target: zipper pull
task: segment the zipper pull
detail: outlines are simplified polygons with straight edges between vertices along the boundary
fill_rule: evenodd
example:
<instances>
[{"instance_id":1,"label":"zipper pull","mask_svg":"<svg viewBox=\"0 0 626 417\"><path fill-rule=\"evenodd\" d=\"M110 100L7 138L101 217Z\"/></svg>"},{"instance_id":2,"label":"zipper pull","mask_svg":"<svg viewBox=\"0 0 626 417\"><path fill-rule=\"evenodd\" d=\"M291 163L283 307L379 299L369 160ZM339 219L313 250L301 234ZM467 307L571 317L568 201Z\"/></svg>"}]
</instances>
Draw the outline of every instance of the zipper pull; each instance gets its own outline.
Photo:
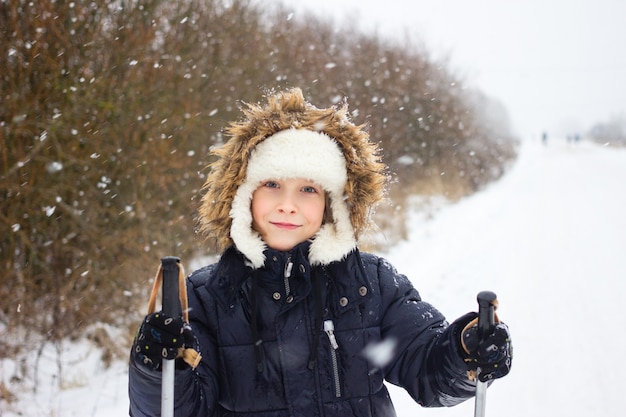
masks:
<instances>
[{"instance_id":1,"label":"zipper pull","mask_svg":"<svg viewBox=\"0 0 626 417\"><path fill-rule=\"evenodd\" d=\"M335 351L339 347L334 334L334 324L332 320L327 320L325 321L324 322L324 330L328 336L329 339L332 347Z\"/></svg>"},{"instance_id":2,"label":"zipper pull","mask_svg":"<svg viewBox=\"0 0 626 417\"><path fill-rule=\"evenodd\" d=\"M291 272L293 267L293 263L290 258L289 258L285 266L284 273L284 278L288 278L291 276Z\"/></svg>"},{"instance_id":3,"label":"zipper pull","mask_svg":"<svg viewBox=\"0 0 626 417\"><path fill-rule=\"evenodd\" d=\"M286 296L289 296L290 292L290 287L289 278L291 275L293 264L292 260L291 262L291 257L289 257L286 264L285 263L284 274L284 280L285 290Z\"/></svg>"}]
</instances>

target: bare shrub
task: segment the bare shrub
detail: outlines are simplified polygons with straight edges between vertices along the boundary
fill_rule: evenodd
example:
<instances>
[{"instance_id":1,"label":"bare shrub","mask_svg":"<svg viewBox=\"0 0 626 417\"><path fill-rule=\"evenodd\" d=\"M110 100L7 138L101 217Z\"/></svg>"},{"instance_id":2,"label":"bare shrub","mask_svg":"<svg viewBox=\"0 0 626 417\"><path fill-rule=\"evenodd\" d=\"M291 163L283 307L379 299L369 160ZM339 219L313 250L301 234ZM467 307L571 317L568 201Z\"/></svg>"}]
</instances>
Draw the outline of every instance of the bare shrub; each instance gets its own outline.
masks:
<instances>
[{"instance_id":1,"label":"bare shrub","mask_svg":"<svg viewBox=\"0 0 626 417\"><path fill-rule=\"evenodd\" d=\"M476 97L471 97L444 63L431 60L426 52L409 42L402 44L347 29L338 30L329 23L311 16L291 19L283 9L261 9L260 4L242 0L216 0L49 2L10 0L0 3L0 223L0 261L5 272L0 290L0 324L19 327L47 337L47 342L80 335L93 321L122 325L138 320L159 257L177 254L186 260L198 253L212 252L194 237L194 216L210 148L221 143L224 124L239 117L237 100L257 102L265 91L299 85L312 102L323 107L348 99L354 122L366 124L373 140L379 143L395 177L392 211L406 206L403 200L413 193L459 196L468 194L499 177L515 153L514 141L476 110ZM11 341L18 346L29 334L25 331ZM109 344L98 336L95 342ZM402 237L402 229L392 233Z\"/></svg>"}]
</instances>

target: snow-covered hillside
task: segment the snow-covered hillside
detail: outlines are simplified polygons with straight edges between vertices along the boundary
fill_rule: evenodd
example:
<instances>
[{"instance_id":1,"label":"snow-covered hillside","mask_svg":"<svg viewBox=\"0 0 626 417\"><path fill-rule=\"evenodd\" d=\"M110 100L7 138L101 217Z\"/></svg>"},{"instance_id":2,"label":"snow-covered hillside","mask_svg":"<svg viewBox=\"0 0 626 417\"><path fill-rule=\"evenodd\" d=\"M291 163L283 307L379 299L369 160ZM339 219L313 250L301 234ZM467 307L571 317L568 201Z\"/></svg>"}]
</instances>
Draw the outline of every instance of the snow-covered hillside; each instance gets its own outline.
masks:
<instances>
[{"instance_id":1,"label":"snow-covered hillside","mask_svg":"<svg viewBox=\"0 0 626 417\"><path fill-rule=\"evenodd\" d=\"M515 352L512 372L508 377L495 383L487 392L487 416L551 417L555 415L616 417L622 415L621 377L626 371L622 358L625 337L622 328L626 318L626 151L586 143L570 144L553 138L547 147L531 140L523 143L518 161L504 178L481 192L454 205L443 204L429 217L417 212L412 217L410 239L398 245L385 255L402 272L409 276L425 299L433 303L451 320L476 307L475 296L480 290L489 289L497 293L500 301L499 315L511 328ZM124 362L105 370L98 362L98 353L84 343L65 348L61 357L63 368L72 371L65 376L62 391L56 382L56 351L44 352L38 362L39 382L37 392L23 392L18 402L11 405L0 403L0 416L10 417L81 416L106 417L127 415L127 376ZM399 390L391 387L400 417L420 415L456 417L473 415L473 400L451 409L421 409ZM2 359L0 363L0 377L10 389L13 363Z\"/></svg>"}]
</instances>

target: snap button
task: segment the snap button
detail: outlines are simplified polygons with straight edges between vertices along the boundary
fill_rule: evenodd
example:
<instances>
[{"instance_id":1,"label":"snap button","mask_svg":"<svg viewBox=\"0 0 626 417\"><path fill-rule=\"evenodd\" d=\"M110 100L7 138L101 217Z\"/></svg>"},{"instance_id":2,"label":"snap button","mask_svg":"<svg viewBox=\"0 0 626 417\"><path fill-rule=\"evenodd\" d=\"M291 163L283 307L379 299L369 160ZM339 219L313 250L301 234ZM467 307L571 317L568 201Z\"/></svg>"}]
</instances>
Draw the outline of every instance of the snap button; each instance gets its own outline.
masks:
<instances>
[{"instance_id":1,"label":"snap button","mask_svg":"<svg viewBox=\"0 0 626 417\"><path fill-rule=\"evenodd\" d=\"M306 271L306 269L304 265L300 264L299 266L300 272L304 274Z\"/></svg>"},{"instance_id":2,"label":"snap button","mask_svg":"<svg viewBox=\"0 0 626 417\"><path fill-rule=\"evenodd\" d=\"M291 303L293 301L294 297L291 295L290 295L286 298L286 302L289 303Z\"/></svg>"},{"instance_id":3,"label":"snap button","mask_svg":"<svg viewBox=\"0 0 626 417\"><path fill-rule=\"evenodd\" d=\"M281 296L282 295L278 292L274 292L273 295L273 299L276 300L280 300Z\"/></svg>"},{"instance_id":4,"label":"snap button","mask_svg":"<svg viewBox=\"0 0 626 417\"><path fill-rule=\"evenodd\" d=\"M339 302L342 307L345 307L348 303L348 299L345 297L341 297L343 298L340 298Z\"/></svg>"},{"instance_id":5,"label":"snap button","mask_svg":"<svg viewBox=\"0 0 626 417\"><path fill-rule=\"evenodd\" d=\"M359 293L361 296L365 296L366 295L368 290L367 291L367 287L363 286L359 288Z\"/></svg>"}]
</instances>

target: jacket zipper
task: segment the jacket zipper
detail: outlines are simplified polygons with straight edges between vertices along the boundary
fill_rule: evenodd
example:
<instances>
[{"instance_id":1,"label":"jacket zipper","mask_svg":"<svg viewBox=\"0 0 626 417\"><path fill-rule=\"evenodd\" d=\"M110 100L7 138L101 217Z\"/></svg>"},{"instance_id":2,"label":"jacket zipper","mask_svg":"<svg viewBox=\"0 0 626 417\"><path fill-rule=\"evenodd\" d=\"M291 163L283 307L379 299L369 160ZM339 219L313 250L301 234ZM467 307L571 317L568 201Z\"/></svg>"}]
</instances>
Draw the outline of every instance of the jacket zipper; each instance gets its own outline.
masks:
<instances>
[{"instance_id":1,"label":"jacket zipper","mask_svg":"<svg viewBox=\"0 0 626 417\"><path fill-rule=\"evenodd\" d=\"M339 347L336 338L334 334L334 324L332 320L324 320L324 330L328 336L330 343L330 350L332 365L333 376L335 388L335 397L337 398L341 397L341 392L339 374L338 364L336 351Z\"/></svg>"},{"instance_id":2,"label":"jacket zipper","mask_svg":"<svg viewBox=\"0 0 626 417\"><path fill-rule=\"evenodd\" d=\"M290 257L289 257L285 265L284 274L285 295L288 296L290 293L290 287L289 278L291 275L293 264Z\"/></svg>"}]
</instances>

